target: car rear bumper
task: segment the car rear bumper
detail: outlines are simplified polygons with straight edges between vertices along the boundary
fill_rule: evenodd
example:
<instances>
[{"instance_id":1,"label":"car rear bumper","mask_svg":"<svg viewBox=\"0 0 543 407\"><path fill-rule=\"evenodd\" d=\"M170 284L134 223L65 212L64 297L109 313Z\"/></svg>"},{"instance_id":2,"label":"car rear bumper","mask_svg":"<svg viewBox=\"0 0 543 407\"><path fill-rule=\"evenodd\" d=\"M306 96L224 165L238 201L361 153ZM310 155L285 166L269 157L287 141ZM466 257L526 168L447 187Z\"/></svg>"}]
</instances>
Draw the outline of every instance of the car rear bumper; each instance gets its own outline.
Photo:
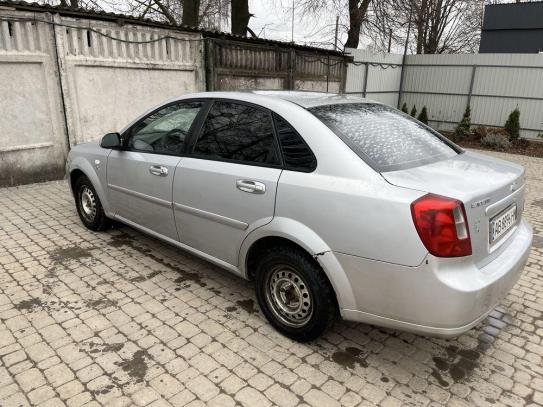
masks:
<instances>
[{"instance_id":1,"label":"car rear bumper","mask_svg":"<svg viewBox=\"0 0 543 407\"><path fill-rule=\"evenodd\" d=\"M429 255L421 265L416 267L408 267L365 259L359 257L335 253L351 285L356 303L354 307L342 308L341 313L344 319L368 323L425 334L446 337L454 337L470 329L481 321L498 305L517 282L527 261L532 241L532 228L526 221L522 220L507 245L494 260L481 268L477 267L470 258L439 258Z\"/></svg>"}]
</instances>

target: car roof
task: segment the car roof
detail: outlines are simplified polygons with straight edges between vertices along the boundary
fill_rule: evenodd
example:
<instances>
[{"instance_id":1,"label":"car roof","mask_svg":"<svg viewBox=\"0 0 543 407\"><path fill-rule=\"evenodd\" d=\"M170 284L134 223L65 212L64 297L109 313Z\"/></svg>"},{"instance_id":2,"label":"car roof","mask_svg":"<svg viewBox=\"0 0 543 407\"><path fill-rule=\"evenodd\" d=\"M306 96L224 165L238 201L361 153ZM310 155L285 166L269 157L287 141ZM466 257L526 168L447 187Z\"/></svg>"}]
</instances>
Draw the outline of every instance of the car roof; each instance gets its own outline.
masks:
<instances>
[{"instance_id":1,"label":"car roof","mask_svg":"<svg viewBox=\"0 0 543 407\"><path fill-rule=\"evenodd\" d=\"M283 101L294 103L302 107L307 108L318 106L334 104L357 103L380 103L375 101L351 95L318 92L296 91L262 90L249 90L247 91L220 91L204 92L186 95L178 99L195 98L226 98L250 102Z\"/></svg>"},{"instance_id":2,"label":"car roof","mask_svg":"<svg viewBox=\"0 0 543 407\"><path fill-rule=\"evenodd\" d=\"M295 91L252 91L252 93L260 95L282 99L295 103L303 107L308 108L316 106L325 105L347 103L375 103L372 101L367 99L352 95L317 92Z\"/></svg>"}]
</instances>

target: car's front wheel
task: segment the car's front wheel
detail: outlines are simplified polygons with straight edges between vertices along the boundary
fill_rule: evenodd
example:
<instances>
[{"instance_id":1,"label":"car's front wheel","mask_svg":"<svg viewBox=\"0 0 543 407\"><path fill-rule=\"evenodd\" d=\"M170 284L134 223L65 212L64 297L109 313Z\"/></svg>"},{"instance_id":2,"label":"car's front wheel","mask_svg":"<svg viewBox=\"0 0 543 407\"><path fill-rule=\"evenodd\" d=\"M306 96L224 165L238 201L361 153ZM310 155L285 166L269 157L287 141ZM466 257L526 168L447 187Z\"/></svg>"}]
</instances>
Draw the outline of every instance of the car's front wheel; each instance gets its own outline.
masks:
<instances>
[{"instance_id":1,"label":"car's front wheel","mask_svg":"<svg viewBox=\"0 0 543 407\"><path fill-rule=\"evenodd\" d=\"M261 309L268 320L279 332L292 339L303 342L313 340L319 336L332 325L337 315L337 304L332 286L321 268L311 256L302 250L291 246L276 246L265 251L256 266L255 281L257 298Z\"/></svg>"},{"instance_id":2,"label":"car's front wheel","mask_svg":"<svg viewBox=\"0 0 543 407\"><path fill-rule=\"evenodd\" d=\"M76 181L74 187L74 192L77 210L79 217L84 225L91 230L96 231L106 230L110 223L104 212L101 202L95 189L88 177L81 175Z\"/></svg>"}]
</instances>

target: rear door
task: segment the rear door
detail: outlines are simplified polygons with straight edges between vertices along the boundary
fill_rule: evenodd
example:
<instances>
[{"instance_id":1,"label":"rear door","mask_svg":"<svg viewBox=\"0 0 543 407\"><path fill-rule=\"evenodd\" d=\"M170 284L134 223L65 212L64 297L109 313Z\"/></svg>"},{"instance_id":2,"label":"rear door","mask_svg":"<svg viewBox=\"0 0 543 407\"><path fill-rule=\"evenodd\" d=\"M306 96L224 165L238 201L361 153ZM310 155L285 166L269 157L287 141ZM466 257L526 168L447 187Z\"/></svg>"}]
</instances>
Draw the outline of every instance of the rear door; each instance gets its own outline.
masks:
<instances>
[{"instance_id":1,"label":"rear door","mask_svg":"<svg viewBox=\"0 0 543 407\"><path fill-rule=\"evenodd\" d=\"M172 189L175 172L184 148L184 143L204 102L179 102L167 105L153 112L135 124L123 135L126 140L124 148L120 150L113 150L108 158L107 171L108 189L111 203L116 215L137 225L178 241L172 206Z\"/></svg>"},{"instance_id":2,"label":"rear door","mask_svg":"<svg viewBox=\"0 0 543 407\"><path fill-rule=\"evenodd\" d=\"M281 171L281 159L270 112L259 107L235 101L219 100L213 102L197 136L193 141L192 154L182 158L177 167L174 183L173 196L174 213L180 240L182 243L234 266L238 264L239 248L244 238L250 231L271 221L274 214L276 190Z\"/></svg>"}]
</instances>

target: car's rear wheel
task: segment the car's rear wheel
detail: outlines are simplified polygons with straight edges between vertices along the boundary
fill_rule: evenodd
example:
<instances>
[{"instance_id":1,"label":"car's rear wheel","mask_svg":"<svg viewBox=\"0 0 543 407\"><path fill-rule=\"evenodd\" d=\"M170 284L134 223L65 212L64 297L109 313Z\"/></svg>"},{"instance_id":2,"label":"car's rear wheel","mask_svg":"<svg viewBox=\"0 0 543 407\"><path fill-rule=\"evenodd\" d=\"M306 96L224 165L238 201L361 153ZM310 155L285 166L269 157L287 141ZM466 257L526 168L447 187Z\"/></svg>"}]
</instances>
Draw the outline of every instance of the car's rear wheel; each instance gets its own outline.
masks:
<instances>
[{"instance_id":1,"label":"car's rear wheel","mask_svg":"<svg viewBox=\"0 0 543 407\"><path fill-rule=\"evenodd\" d=\"M77 210L79 216L83 224L89 229L95 231L101 231L107 229L110 224L109 220L105 214L100 200L93 185L87 177L82 174L76 181L74 187L74 192Z\"/></svg>"},{"instance_id":2,"label":"car's rear wheel","mask_svg":"<svg viewBox=\"0 0 543 407\"><path fill-rule=\"evenodd\" d=\"M337 315L337 304L333 290L325 274L316 261L304 251L295 247L287 246L276 246L264 251L256 265L255 280L257 298L264 315L279 332L292 339L303 342L313 340L319 336L332 325Z\"/></svg>"}]
</instances>

